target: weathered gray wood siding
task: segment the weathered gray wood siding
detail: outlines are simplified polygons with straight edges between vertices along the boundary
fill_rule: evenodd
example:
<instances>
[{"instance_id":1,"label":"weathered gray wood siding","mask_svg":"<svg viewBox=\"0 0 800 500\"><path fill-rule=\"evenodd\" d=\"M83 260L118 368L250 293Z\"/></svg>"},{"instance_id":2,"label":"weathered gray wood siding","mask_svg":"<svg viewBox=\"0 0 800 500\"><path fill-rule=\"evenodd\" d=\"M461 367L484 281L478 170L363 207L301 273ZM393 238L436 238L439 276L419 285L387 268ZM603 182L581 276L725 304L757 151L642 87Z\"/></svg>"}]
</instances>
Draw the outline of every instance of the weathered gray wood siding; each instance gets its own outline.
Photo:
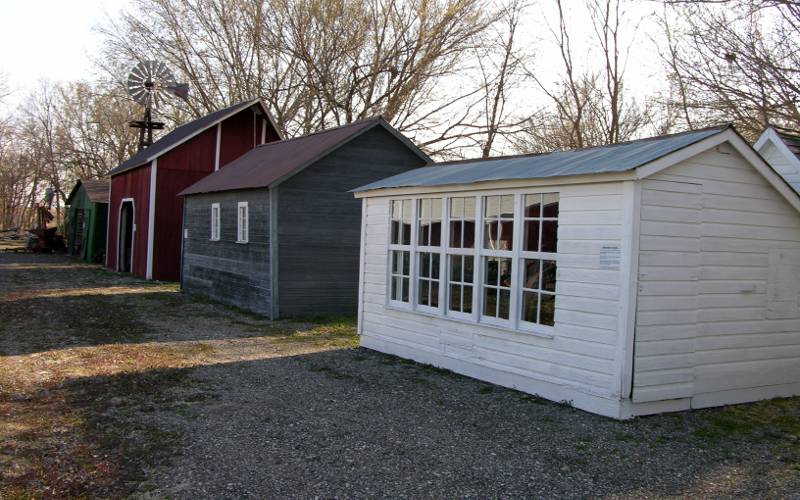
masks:
<instances>
[{"instance_id":1,"label":"weathered gray wood siding","mask_svg":"<svg viewBox=\"0 0 800 500\"><path fill-rule=\"evenodd\" d=\"M425 163L401 142L383 128L375 128L365 133L278 186L278 247L279 316L290 316L337 313L356 314L357 308L361 214L361 201L354 198L348 191L365 184L421 166Z\"/></svg>"},{"instance_id":2,"label":"weathered gray wood siding","mask_svg":"<svg viewBox=\"0 0 800 500\"><path fill-rule=\"evenodd\" d=\"M184 230L188 230L188 237L184 233L183 257L182 262L183 270L182 285L187 292L204 294L215 300L269 316L271 309L269 250L269 193L267 189L257 189L188 196L185 201ZM249 243L237 243L237 202L248 202L249 222ZM211 203L220 203L220 241L211 241Z\"/></svg>"}]
</instances>

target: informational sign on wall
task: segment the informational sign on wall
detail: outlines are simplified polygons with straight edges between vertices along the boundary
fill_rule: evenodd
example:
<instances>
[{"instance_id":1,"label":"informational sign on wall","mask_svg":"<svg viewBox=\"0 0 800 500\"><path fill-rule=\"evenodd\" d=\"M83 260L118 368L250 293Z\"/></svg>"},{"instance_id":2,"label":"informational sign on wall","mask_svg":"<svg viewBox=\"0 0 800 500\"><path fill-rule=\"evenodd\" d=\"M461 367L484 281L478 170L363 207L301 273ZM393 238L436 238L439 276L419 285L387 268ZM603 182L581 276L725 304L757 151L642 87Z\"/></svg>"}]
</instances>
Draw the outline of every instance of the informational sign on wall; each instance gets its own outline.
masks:
<instances>
[{"instance_id":1,"label":"informational sign on wall","mask_svg":"<svg viewBox=\"0 0 800 500\"><path fill-rule=\"evenodd\" d=\"M603 245L600 250L599 263L601 269L612 270L618 270L620 266L621 253L619 245Z\"/></svg>"}]
</instances>

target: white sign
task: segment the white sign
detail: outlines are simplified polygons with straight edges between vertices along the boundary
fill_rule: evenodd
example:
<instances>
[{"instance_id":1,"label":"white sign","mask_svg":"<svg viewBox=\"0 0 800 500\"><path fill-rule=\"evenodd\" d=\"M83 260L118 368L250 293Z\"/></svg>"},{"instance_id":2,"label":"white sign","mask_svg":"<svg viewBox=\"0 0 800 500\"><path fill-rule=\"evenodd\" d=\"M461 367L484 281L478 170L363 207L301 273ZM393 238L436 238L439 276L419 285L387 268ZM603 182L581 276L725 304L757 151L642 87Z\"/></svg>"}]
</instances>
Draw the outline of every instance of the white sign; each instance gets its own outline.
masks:
<instances>
[{"instance_id":1,"label":"white sign","mask_svg":"<svg viewBox=\"0 0 800 500\"><path fill-rule=\"evenodd\" d=\"M601 269L614 270L619 269L621 256L620 246L616 245L603 245L600 251L599 262Z\"/></svg>"}]
</instances>

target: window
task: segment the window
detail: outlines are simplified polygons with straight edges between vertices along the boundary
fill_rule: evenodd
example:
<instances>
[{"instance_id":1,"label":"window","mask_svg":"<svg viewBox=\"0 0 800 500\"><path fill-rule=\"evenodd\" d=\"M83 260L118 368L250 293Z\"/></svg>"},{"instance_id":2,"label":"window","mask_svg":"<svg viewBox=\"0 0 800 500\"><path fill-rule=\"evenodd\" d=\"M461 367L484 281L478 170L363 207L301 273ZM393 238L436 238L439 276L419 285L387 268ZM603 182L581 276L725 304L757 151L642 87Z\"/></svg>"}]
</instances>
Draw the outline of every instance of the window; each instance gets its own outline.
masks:
<instances>
[{"instance_id":1,"label":"window","mask_svg":"<svg viewBox=\"0 0 800 500\"><path fill-rule=\"evenodd\" d=\"M390 248L390 300L397 303L410 304L411 264L411 252L412 200L395 200L391 201Z\"/></svg>"},{"instance_id":2,"label":"window","mask_svg":"<svg viewBox=\"0 0 800 500\"><path fill-rule=\"evenodd\" d=\"M403 307L459 319L522 330L544 332L555 324L559 198L557 193L506 193L498 195L443 197L425 197L390 201L389 274L389 302Z\"/></svg>"},{"instance_id":3,"label":"window","mask_svg":"<svg viewBox=\"0 0 800 500\"><path fill-rule=\"evenodd\" d=\"M474 310L473 301L475 258L475 235L476 197L454 197L449 199L449 232L447 253L448 257L448 263L447 313L456 316L471 318Z\"/></svg>"},{"instance_id":4,"label":"window","mask_svg":"<svg viewBox=\"0 0 800 500\"><path fill-rule=\"evenodd\" d=\"M210 237L211 241L220 241L220 207L219 203L213 203L211 206L211 233Z\"/></svg>"},{"instance_id":5,"label":"window","mask_svg":"<svg viewBox=\"0 0 800 500\"><path fill-rule=\"evenodd\" d=\"M441 238L442 228L442 198L424 198L417 201L417 238L416 245L418 249L417 274L417 305L434 309L439 307L440 281Z\"/></svg>"},{"instance_id":6,"label":"window","mask_svg":"<svg viewBox=\"0 0 800 500\"><path fill-rule=\"evenodd\" d=\"M249 240L249 225L248 202L239 202L238 205L237 230L237 243L247 243Z\"/></svg>"},{"instance_id":7,"label":"window","mask_svg":"<svg viewBox=\"0 0 800 500\"><path fill-rule=\"evenodd\" d=\"M524 196L523 210L524 242L521 254L523 261L523 281L521 289L521 307L520 320L526 323L539 324L549 326L554 326L555 300L555 287L557 270L556 255L559 203L558 194L551 193L529 194Z\"/></svg>"}]
</instances>

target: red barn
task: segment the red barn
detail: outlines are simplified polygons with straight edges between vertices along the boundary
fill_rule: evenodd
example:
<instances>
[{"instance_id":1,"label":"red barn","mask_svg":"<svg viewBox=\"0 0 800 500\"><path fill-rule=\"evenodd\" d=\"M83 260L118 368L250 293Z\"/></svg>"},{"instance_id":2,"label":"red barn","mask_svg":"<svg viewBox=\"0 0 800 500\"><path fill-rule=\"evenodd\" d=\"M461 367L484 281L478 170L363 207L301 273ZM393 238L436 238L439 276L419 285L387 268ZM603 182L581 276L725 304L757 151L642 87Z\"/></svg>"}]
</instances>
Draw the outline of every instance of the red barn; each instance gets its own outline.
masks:
<instances>
[{"instance_id":1,"label":"red barn","mask_svg":"<svg viewBox=\"0 0 800 500\"><path fill-rule=\"evenodd\" d=\"M260 99L252 99L210 114L176 128L111 171L111 189L107 236L106 267L149 279L176 281L180 280L183 200L177 194L200 179L229 163L259 144L276 141L281 139L273 120Z\"/></svg>"}]
</instances>

